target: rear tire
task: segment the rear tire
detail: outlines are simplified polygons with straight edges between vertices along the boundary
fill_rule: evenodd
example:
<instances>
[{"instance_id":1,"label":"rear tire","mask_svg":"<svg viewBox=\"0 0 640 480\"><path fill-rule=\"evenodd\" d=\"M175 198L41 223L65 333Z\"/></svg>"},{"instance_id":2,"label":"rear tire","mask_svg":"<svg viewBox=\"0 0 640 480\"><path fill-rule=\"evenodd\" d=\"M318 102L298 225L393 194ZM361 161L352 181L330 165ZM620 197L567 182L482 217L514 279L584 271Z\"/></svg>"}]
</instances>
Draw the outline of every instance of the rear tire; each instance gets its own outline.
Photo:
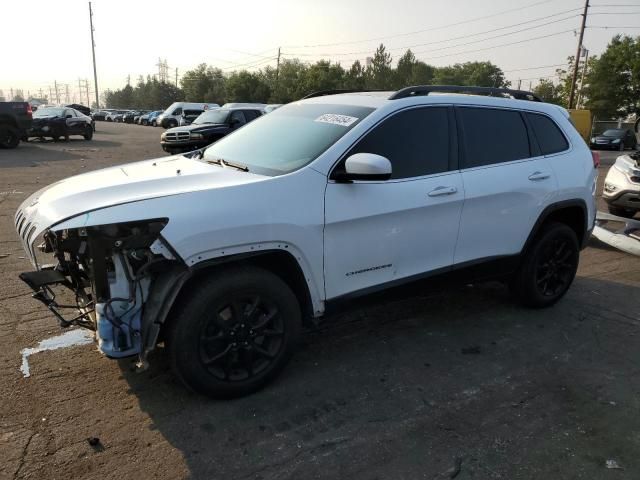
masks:
<instances>
[{"instance_id":1,"label":"rear tire","mask_svg":"<svg viewBox=\"0 0 640 480\"><path fill-rule=\"evenodd\" d=\"M21 134L19 130L12 126L8 125L0 125L0 148L9 149L15 148L19 145L20 141Z\"/></svg>"},{"instance_id":2,"label":"rear tire","mask_svg":"<svg viewBox=\"0 0 640 480\"><path fill-rule=\"evenodd\" d=\"M557 302L568 290L576 274L579 258L579 244L575 233L567 224L553 222L545 225L536 237L534 243L530 246L525 254L511 286L512 291L517 301L525 306L533 308L541 308L550 306Z\"/></svg>"},{"instance_id":3,"label":"rear tire","mask_svg":"<svg viewBox=\"0 0 640 480\"><path fill-rule=\"evenodd\" d=\"M301 314L299 303L290 288L276 275L268 271L253 267L238 267L219 271L199 283L181 303L167 326L167 346L173 370L186 386L196 392L215 398L231 398L250 394L262 388L279 374L290 358L300 332Z\"/></svg>"},{"instance_id":4,"label":"rear tire","mask_svg":"<svg viewBox=\"0 0 640 480\"><path fill-rule=\"evenodd\" d=\"M631 210L620 207L612 206L613 205L608 205L608 210L610 214L621 217L627 218L631 218L635 216L636 212L636 210Z\"/></svg>"}]
</instances>

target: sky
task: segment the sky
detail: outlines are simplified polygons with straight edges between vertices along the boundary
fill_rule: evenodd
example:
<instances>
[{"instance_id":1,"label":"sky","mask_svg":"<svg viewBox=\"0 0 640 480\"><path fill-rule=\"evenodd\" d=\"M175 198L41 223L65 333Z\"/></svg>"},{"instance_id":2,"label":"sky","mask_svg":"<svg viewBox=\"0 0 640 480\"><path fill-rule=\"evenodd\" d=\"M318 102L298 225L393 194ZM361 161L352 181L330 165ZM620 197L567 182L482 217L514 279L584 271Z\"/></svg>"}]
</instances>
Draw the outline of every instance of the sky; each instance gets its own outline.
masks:
<instances>
[{"instance_id":1,"label":"sky","mask_svg":"<svg viewBox=\"0 0 640 480\"><path fill-rule=\"evenodd\" d=\"M158 74L158 59L166 59L171 79L204 62L229 72L235 69L255 70L268 65L275 66L279 46L282 59L299 58L310 63L321 58L341 63L347 69L356 58L363 62L383 42L396 61L409 46L419 59L438 67L468 61L491 61L502 69L515 88L520 81L524 89L535 85L541 77L553 78L556 69L575 53L584 0L392 0L94 0L92 4L99 90L121 88L129 77L133 84L139 76ZM0 88L7 97L12 89L20 89L36 97L40 91L46 94L57 85L62 96L68 91L70 101L80 99L79 80L88 79L93 99L93 77L88 2L84 0L23 0L3 2L0 44L15 46L3 49L3 60L0 69ZM591 54L600 54L614 34L640 35L640 0L591 0L584 41Z\"/></svg>"}]
</instances>

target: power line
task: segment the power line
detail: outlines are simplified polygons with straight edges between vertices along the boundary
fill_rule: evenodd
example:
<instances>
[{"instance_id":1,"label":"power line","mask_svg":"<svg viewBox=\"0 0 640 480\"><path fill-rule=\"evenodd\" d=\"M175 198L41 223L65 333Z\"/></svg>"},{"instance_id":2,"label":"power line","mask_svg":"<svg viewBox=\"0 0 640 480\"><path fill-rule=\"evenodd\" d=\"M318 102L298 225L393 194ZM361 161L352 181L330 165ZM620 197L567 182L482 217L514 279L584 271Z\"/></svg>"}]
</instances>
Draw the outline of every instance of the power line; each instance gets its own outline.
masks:
<instances>
[{"instance_id":1,"label":"power line","mask_svg":"<svg viewBox=\"0 0 640 480\"><path fill-rule=\"evenodd\" d=\"M481 32L459 36L447 39L417 44L399 47L388 48L389 51L408 49L424 46L437 44L481 35L511 28L561 15L569 12L573 12L580 9L572 9L543 17L511 25L488 30ZM578 15L572 15L570 16L533 26L510 32L508 32L462 44L442 47L435 50L441 50L449 48L454 48L493 39L507 36L543 27L549 25L565 21L580 16ZM308 56L337 56L358 55L371 53L370 49L369 51L364 51L344 53L297 53L289 55Z\"/></svg>"},{"instance_id":2,"label":"power line","mask_svg":"<svg viewBox=\"0 0 640 480\"><path fill-rule=\"evenodd\" d=\"M234 69L240 67L251 68L259 65L268 63L273 61L277 59L277 57L272 57L265 60L265 59L260 60L256 62L251 62L243 64L236 64L226 67L220 69L222 70L227 70Z\"/></svg>"},{"instance_id":3,"label":"power line","mask_svg":"<svg viewBox=\"0 0 640 480\"><path fill-rule=\"evenodd\" d=\"M522 68L518 69L507 70L503 70L503 73L510 73L522 71L533 70L548 68L561 67L566 65L564 62L563 64L547 65L535 67ZM522 80L526 80L528 79L524 79Z\"/></svg>"},{"instance_id":4,"label":"power line","mask_svg":"<svg viewBox=\"0 0 640 480\"><path fill-rule=\"evenodd\" d=\"M298 46L292 45L287 45L282 48L309 48L347 45L382 40L399 37L434 31L474 22L518 11L519 12L526 9L552 2L554 0L544 0L516 8L505 10L488 15L473 18L450 24L397 34L372 38L353 41L308 45L302 45Z\"/></svg>"},{"instance_id":5,"label":"power line","mask_svg":"<svg viewBox=\"0 0 640 480\"><path fill-rule=\"evenodd\" d=\"M451 52L443 55L432 57L428 57L425 59L437 59L457 55L470 53L474 53L502 47L516 45L524 43L541 39L548 38L568 33L573 33L575 29L571 29L562 31L536 37L532 37L518 41L512 42L476 49L457 52ZM418 52L414 52L415 55L420 55L424 53L428 53L434 50L427 50L429 51Z\"/></svg>"}]
</instances>

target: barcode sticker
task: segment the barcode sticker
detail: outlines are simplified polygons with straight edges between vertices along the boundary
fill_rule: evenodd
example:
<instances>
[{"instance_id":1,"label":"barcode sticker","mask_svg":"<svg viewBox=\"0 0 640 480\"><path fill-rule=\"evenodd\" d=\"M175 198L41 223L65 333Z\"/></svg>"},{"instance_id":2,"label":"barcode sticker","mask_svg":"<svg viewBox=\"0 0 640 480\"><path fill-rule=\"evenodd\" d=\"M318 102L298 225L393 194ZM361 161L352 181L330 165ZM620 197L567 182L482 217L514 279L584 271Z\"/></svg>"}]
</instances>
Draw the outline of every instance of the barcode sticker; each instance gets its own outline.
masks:
<instances>
[{"instance_id":1,"label":"barcode sticker","mask_svg":"<svg viewBox=\"0 0 640 480\"><path fill-rule=\"evenodd\" d=\"M360 119L351 116L336 114L324 114L315 119L316 122L328 123L331 124L340 125L346 127L350 126L354 123Z\"/></svg>"}]
</instances>

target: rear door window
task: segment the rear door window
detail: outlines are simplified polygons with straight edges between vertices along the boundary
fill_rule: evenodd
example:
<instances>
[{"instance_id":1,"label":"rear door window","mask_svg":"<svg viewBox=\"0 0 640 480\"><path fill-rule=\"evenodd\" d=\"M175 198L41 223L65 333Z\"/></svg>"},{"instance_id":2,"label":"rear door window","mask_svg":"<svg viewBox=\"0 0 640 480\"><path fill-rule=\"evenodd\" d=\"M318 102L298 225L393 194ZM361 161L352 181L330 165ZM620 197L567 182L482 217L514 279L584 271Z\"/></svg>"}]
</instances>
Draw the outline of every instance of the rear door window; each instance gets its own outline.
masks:
<instances>
[{"instance_id":1,"label":"rear door window","mask_svg":"<svg viewBox=\"0 0 640 480\"><path fill-rule=\"evenodd\" d=\"M569 145L565 137L555 122L545 115L530 113L526 113L527 117L536 138L542 154L547 155L561 152L568 149Z\"/></svg>"},{"instance_id":2,"label":"rear door window","mask_svg":"<svg viewBox=\"0 0 640 480\"><path fill-rule=\"evenodd\" d=\"M529 138L526 126L519 112L515 111L478 107L463 107L458 109L458 117L462 127L465 151L464 160L464 167L469 168L489 165L529 158L530 154Z\"/></svg>"}]
</instances>

